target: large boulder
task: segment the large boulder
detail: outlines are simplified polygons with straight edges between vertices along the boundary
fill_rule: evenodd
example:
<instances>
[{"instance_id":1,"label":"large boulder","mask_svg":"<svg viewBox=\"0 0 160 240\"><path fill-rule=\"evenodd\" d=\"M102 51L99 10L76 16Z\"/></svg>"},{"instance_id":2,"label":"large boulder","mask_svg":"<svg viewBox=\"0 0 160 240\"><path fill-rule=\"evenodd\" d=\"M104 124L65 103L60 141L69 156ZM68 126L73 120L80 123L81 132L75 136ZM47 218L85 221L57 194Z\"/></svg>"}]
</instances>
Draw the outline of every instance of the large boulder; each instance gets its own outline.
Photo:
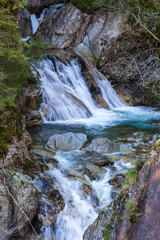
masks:
<instances>
[{"instance_id":1,"label":"large boulder","mask_svg":"<svg viewBox=\"0 0 160 240\"><path fill-rule=\"evenodd\" d=\"M82 41L86 33L86 31L90 23L91 17L90 15L83 13L78 9L75 7L71 5L66 5L68 6L64 6L58 10L53 14L52 14L45 18L43 22L41 24L38 29L37 34L39 34L42 40L47 43L51 43L52 48L62 48L73 47L75 46Z\"/></svg>"},{"instance_id":2,"label":"large boulder","mask_svg":"<svg viewBox=\"0 0 160 240\"><path fill-rule=\"evenodd\" d=\"M78 49L85 54L86 50L89 54L90 51L96 59L100 59L101 55L101 54L109 45L112 39L117 39L117 37L123 33L126 29L126 28L125 24L126 20L125 16L120 13L114 12L107 13L105 12L99 11L101 12L97 12L93 15L91 23L88 28L85 36L81 44L77 46Z\"/></svg>"},{"instance_id":3,"label":"large boulder","mask_svg":"<svg viewBox=\"0 0 160 240\"><path fill-rule=\"evenodd\" d=\"M86 135L81 133L77 133L75 134L71 132L63 134L58 134L51 136L46 145L46 149L47 148L54 150L61 150L65 151L72 150L78 150L82 148L85 143L87 139Z\"/></svg>"},{"instance_id":4,"label":"large boulder","mask_svg":"<svg viewBox=\"0 0 160 240\"><path fill-rule=\"evenodd\" d=\"M4 173L0 176L4 183L4 176L6 180L5 184L0 183L0 240L16 239L20 239L25 236L29 229L30 225L29 220L31 223L37 212L38 206L38 202L42 194L38 191L31 178L27 175L22 174L22 173L9 170L5 170L5 177Z\"/></svg>"},{"instance_id":5,"label":"large boulder","mask_svg":"<svg viewBox=\"0 0 160 240\"><path fill-rule=\"evenodd\" d=\"M112 142L107 138L95 138L97 139L93 139L91 143L85 148L85 150L91 152L95 152L103 154L104 153L108 153L112 152L113 146Z\"/></svg>"}]
</instances>

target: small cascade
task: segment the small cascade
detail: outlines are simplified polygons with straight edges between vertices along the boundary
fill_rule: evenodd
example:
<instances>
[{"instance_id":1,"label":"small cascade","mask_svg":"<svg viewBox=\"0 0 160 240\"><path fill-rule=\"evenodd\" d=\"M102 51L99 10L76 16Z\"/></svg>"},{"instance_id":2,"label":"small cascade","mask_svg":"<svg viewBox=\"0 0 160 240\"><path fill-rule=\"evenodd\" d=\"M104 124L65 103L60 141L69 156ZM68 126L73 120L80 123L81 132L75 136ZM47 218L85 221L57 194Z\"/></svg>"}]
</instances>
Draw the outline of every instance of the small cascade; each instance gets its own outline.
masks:
<instances>
[{"instance_id":1,"label":"small cascade","mask_svg":"<svg viewBox=\"0 0 160 240\"><path fill-rule=\"evenodd\" d=\"M47 10L48 9L43 9L43 10L39 18L37 18L35 14L32 14L31 17L32 31L33 36L36 32L39 26L42 22L44 18L45 13Z\"/></svg>"},{"instance_id":2,"label":"small cascade","mask_svg":"<svg viewBox=\"0 0 160 240\"><path fill-rule=\"evenodd\" d=\"M52 60L48 58L44 59L41 65L41 69L38 70L41 76L41 86L43 94L43 103L41 107L41 111L44 121L45 122L50 121L65 120L80 119L84 119L95 115L99 107L96 102L93 98L91 94L88 86L85 79L82 74L80 66L75 60L68 62L63 62L54 57ZM90 67L87 62L87 68L88 66L93 73L94 80L100 88L102 97L107 104L109 108L113 108L118 107L125 106L125 103L121 100L112 87L106 78L96 69Z\"/></svg>"},{"instance_id":3,"label":"small cascade","mask_svg":"<svg viewBox=\"0 0 160 240\"><path fill-rule=\"evenodd\" d=\"M87 85L83 76L82 75L80 67L75 61L71 61L65 64L54 57L54 63L49 59L45 59L42 63L42 67L39 71L41 78L41 87L43 91L43 103L41 107L41 111L45 122L46 121L65 120L87 118L95 113L94 112L98 109L91 95Z\"/></svg>"}]
</instances>

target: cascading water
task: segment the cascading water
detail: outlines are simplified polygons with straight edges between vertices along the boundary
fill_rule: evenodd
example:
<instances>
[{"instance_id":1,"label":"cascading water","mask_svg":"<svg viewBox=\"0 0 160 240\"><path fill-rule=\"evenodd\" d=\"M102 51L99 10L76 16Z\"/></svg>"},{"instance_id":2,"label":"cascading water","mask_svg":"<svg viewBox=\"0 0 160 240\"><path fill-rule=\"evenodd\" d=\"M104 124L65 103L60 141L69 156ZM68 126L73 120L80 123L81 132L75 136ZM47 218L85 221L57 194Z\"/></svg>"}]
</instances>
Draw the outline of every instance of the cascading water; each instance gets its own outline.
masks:
<instances>
[{"instance_id":1,"label":"cascading water","mask_svg":"<svg viewBox=\"0 0 160 240\"><path fill-rule=\"evenodd\" d=\"M53 130L62 133L68 131L73 131L77 132L77 127L81 132L84 126L86 129L86 134L98 137L107 135L105 131L113 126L134 126L140 124L141 128L145 128L149 121L160 118L160 113L149 108L137 107L127 107L121 98L119 98L108 81L97 69L90 66L86 59L82 58L93 77L101 92L103 99L107 103L109 110L99 106L93 98L83 75L79 64L74 60L67 62L62 61L55 57L51 58L45 57L41 63L41 67L37 70L40 75L41 87L43 95L43 102L40 110L46 127L49 122L49 130L45 129L45 135L47 135L47 141ZM107 156L112 157L119 156L112 167L103 167L100 178L92 180L83 173L86 164L92 165L91 159L84 150L79 151L56 152L55 159L59 162L55 169L51 167L47 173L53 180L63 197L65 204L63 211L59 214L54 232L56 236L56 240L82 240L84 231L96 218L100 210L106 207L112 200L112 187L109 183L110 179L117 174L122 174L132 167L132 163L124 161L124 156L121 152L111 153ZM54 240L52 226L47 226L43 233L44 240ZM92 194L85 196L85 186ZM107 157L103 153L102 158ZM48 216L46 209L46 220Z\"/></svg>"},{"instance_id":2,"label":"cascading water","mask_svg":"<svg viewBox=\"0 0 160 240\"><path fill-rule=\"evenodd\" d=\"M42 63L42 67L39 71L41 78L41 86L43 94L43 103L41 109L41 111L44 121L68 120L75 119L80 119L87 118L90 116L94 116L96 112L99 108L96 104L92 96L83 76L79 65L73 60L68 63L64 63L54 58L54 65L51 60L46 58ZM125 104L117 95L108 81L97 69L91 69L94 73L93 75L102 92L102 96L110 108L116 107L125 106Z\"/></svg>"}]
</instances>

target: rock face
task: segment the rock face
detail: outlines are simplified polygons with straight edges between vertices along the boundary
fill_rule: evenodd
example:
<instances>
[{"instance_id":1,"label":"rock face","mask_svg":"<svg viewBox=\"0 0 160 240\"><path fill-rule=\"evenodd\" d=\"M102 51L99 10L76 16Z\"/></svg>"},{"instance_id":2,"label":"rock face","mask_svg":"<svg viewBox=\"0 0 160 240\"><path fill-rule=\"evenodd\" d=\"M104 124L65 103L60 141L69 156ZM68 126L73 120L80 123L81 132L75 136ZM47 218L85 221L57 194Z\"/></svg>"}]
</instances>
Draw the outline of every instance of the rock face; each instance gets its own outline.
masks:
<instances>
[{"instance_id":1,"label":"rock face","mask_svg":"<svg viewBox=\"0 0 160 240\"><path fill-rule=\"evenodd\" d=\"M100 11L100 12L95 13L92 17L92 21L87 30L87 32L82 42L78 47L79 50L83 52L87 51L87 48L93 55L96 59L101 59L101 55L104 50L105 49L109 48L110 43L112 39L115 39L124 32L126 31L126 23L125 25L126 20L125 15L123 17L121 14L117 13L108 13ZM104 60L104 55L103 58Z\"/></svg>"},{"instance_id":2,"label":"rock face","mask_svg":"<svg viewBox=\"0 0 160 240\"><path fill-rule=\"evenodd\" d=\"M73 5L67 5L69 6L64 6L53 14L44 19L37 32L41 37L43 41L47 43L51 43L52 47L55 48L62 48L73 47L75 46L82 41L90 22L91 16L81 12L80 10L75 7L71 6Z\"/></svg>"},{"instance_id":3,"label":"rock face","mask_svg":"<svg viewBox=\"0 0 160 240\"><path fill-rule=\"evenodd\" d=\"M159 213L160 209L159 198L160 200L160 150L157 146L151 153L148 158L144 166L140 172L139 176L139 180L137 186L139 187L133 189L129 199L135 204L134 210L130 211L125 210L121 216L128 216L121 220L117 217L111 239L114 240L122 240L126 239L135 240L147 240L151 239L155 240L160 238L160 231L159 227L160 219Z\"/></svg>"},{"instance_id":4,"label":"rock face","mask_svg":"<svg viewBox=\"0 0 160 240\"><path fill-rule=\"evenodd\" d=\"M57 134L52 136L49 140L46 145L46 147L51 149L54 150L61 150L65 151L70 150L78 150L82 148L87 139L86 135L81 133L73 134L75 133L69 132L71 133L61 134Z\"/></svg>"},{"instance_id":5,"label":"rock face","mask_svg":"<svg viewBox=\"0 0 160 240\"><path fill-rule=\"evenodd\" d=\"M87 151L95 152L103 154L103 153L107 153L112 152L113 145L111 141L109 139L105 138L99 138L92 140L92 142L84 149Z\"/></svg>"},{"instance_id":6,"label":"rock face","mask_svg":"<svg viewBox=\"0 0 160 240\"><path fill-rule=\"evenodd\" d=\"M38 125L41 123L42 123L42 118L40 113L39 110L42 100L42 94L40 89L38 88L32 89L28 87L23 89L23 96L18 96L17 99L17 103L19 106L21 111L25 117L26 119L27 126L29 127L33 126Z\"/></svg>"},{"instance_id":7,"label":"rock face","mask_svg":"<svg viewBox=\"0 0 160 240\"><path fill-rule=\"evenodd\" d=\"M6 174L6 185L11 194L12 194L13 198L8 193L5 186L2 182L0 185L0 239L2 240L15 239L19 239L25 236L29 229L30 225L28 220L24 214L26 214L30 221L32 221L37 212L38 206L38 202L41 195L35 186L31 178L27 175L21 174L23 173L7 170L5 176ZM1 179L3 183L3 175L1 175Z\"/></svg>"},{"instance_id":8,"label":"rock face","mask_svg":"<svg viewBox=\"0 0 160 240\"><path fill-rule=\"evenodd\" d=\"M20 32L22 36L22 37L26 38L24 37L30 36L32 35L32 31L31 16L30 12L25 8L23 10L22 8L19 12L18 24L20 28Z\"/></svg>"}]
</instances>

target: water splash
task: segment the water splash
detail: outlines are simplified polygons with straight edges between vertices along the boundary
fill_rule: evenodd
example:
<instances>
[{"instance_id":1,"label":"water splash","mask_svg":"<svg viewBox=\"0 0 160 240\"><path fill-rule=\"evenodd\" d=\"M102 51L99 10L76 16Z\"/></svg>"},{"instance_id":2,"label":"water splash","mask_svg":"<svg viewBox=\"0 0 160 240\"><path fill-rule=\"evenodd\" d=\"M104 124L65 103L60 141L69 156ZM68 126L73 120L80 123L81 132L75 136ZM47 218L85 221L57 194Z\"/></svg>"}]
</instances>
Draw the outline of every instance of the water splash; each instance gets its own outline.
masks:
<instances>
[{"instance_id":1,"label":"water splash","mask_svg":"<svg viewBox=\"0 0 160 240\"><path fill-rule=\"evenodd\" d=\"M80 66L73 60L69 62L64 63L54 57L54 64L50 59L46 58L43 61L41 65L41 69L38 70L41 76L41 86L43 93L43 103L41 107L41 111L43 118L44 122L51 121L63 120L80 119L85 119L92 116L95 116L97 111L100 109L93 98L87 85L85 79L82 74ZM97 69L92 69L93 75L102 92L102 96L110 108L117 107L125 106L125 104L117 95L108 81Z\"/></svg>"}]
</instances>

